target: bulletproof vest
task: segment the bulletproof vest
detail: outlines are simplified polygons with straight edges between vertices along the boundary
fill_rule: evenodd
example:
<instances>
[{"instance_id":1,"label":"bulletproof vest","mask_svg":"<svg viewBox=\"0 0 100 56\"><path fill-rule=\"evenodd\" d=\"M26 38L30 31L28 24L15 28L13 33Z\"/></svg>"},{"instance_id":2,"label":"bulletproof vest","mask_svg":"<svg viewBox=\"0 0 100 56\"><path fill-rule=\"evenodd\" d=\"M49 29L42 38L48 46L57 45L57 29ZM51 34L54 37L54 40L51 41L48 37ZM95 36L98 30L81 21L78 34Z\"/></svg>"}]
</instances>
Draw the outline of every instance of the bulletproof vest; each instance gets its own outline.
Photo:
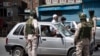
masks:
<instances>
[{"instance_id":1,"label":"bulletproof vest","mask_svg":"<svg viewBox=\"0 0 100 56\"><path fill-rule=\"evenodd\" d=\"M34 34L34 26L32 26L32 23L33 19L28 19L26 22L26 29L25 30L26 34Z\"/></svg>"},{"instance_id":2,"label":"bulletproof vest","mask_svg":"<svg viewBox=\"0 0 100 56\"><path fill-rule=\"evenodd\" d=\"M92 19L90 17L89 21L89 25L90 23L91 27L94 27L94 23Z\"/></svg>"},{"instance_id":3,"label":"bulletproof vest","mask_svg":"<svg viewBox=\"0 0 100 56\"><path fill-rule=\"evenodd\" d=\"M92 28L89 23L85 22L83 24L82 22L82 27L80 29L78 37L80 39L85 38L89 38L90 39L91 34L91 30Z\"/></svg>"}]
</instances>

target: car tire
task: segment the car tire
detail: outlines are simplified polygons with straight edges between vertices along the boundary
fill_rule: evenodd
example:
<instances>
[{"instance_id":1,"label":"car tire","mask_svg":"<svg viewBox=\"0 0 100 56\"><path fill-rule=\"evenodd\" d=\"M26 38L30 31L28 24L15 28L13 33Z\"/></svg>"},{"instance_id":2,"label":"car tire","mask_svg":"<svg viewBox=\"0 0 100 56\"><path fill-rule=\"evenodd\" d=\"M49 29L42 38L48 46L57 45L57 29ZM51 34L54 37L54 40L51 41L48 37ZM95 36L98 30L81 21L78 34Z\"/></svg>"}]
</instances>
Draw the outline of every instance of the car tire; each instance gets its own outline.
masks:
<instances>
[{"instance_id":1,"label":"car tire","mask_svg":"<svg viewBox=\"0 0 100 56\"><path fill-rule=\"evenodd\" d=\"M76 56L76 51L74 47L73 49L72 49L69 51L67 56Z\"/></svg>"},{"instance_id":2,"label":"car tire","mask_svg":"<svg viewBox=\"0 0 100 56\"><path fill-rule=\"evenodd\" d=\"M24 51L21 47L17 47L13 49L12 52L12 56L24 56Z\"/></svg>"}]
</instances>

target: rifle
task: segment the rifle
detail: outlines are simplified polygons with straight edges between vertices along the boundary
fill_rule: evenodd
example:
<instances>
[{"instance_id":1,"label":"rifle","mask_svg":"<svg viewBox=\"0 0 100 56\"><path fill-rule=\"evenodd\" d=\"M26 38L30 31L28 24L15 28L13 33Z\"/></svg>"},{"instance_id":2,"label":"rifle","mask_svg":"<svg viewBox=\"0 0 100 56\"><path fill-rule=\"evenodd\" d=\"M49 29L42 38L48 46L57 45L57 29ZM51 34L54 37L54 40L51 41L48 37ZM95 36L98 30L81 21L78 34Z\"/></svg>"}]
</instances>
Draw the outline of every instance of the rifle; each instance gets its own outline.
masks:
<instances>
[{"instance_id":1,"label":"rifle","mask_svg":"<svg viewBox=\"0 0 100 56\"><path fill-rule=\"evenodd\" d=\"M40 35L37 35L37 39L38 37L37 42L37 48L39 45L39 43L42 43Z\"/></svg>"}]
</instances>

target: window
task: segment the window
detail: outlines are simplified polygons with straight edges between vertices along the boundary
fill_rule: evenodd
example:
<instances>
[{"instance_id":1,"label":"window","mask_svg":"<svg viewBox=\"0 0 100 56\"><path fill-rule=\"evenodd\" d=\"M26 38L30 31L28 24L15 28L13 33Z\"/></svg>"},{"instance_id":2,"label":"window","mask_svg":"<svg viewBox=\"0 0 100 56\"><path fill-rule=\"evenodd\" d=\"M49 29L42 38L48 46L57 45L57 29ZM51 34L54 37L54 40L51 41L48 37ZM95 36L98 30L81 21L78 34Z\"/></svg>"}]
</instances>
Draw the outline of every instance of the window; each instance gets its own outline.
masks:
<instances>
[{"instance_id":1,"label":"window","mask_svg":"<svg viewBox=\"0 0 100 56\"><path fill-rule=\"evenodd\" d=\"M41 36L44 37L58 37L57 34L58 32L56 28L55 28L51 25L41 25Z\"/></svg>"},{"instance_id":2,"label":"window","mask_svg":"<svg viewBox=\"0 0 100 56\"><path fill-rule=\"evenodd\" d=\"M23 25L20 31L19 35L24 35L24 25Z\"/></svg>"},{"instance_id":3,"label":"window","mask_svg":"<svg viewBox=\"0 0 100 56\"><path fill-rule=\"evenodd\" d=\"M14 33L12 34L17 35L21 32L20 31L21 27L22 29L22 25L19 25L16 29Z\"/></svg>"},{"instance_id":4,"label":"window","mask_svg":"<svg viewBox=\"0 0 100 56\"><path fill-rule=\"evenodd\" d=\"M45 0L39 0L39 4L41 5L45 5Z\"/></svg>"},{"instance_id":5,"label":"window","mask_svg":"<svg viewBox=\"0 0 100 56\"><path fill-rule=\"evenodd\" d=\"M6 17L7 16L7 12L6 8L0 8L0 17Z\"/></svg>"},{"instance_id":6,"label":"window","mask_svg":"<svg viewBox=\"0 0 100 56\"><path fill-rule=\"evenodd\" d=\"M47 25L41 25L41 36L46 37L46 36L50 36L50 27Z\"/></svg>"}]
</instances>

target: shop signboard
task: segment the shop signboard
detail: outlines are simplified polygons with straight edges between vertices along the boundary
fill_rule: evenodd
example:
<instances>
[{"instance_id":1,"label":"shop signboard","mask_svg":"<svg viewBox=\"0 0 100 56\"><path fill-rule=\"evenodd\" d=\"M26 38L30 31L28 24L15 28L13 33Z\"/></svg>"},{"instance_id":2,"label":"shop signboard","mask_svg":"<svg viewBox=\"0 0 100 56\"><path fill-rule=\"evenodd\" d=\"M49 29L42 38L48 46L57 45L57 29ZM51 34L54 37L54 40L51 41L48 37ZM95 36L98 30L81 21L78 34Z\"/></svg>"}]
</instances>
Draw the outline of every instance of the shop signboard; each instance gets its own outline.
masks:
<instances>
[{"instance_id":1,"label":"shop signboard","mask_svg":"<svg viewBox=\"0 0 100 56\"><path fill-rule=\"evenodd\" d=\"M82 0L44 0L46 4L44 5L50 5L63 4L73 4L82 3Z\"/></svg>"}]
</instances>

